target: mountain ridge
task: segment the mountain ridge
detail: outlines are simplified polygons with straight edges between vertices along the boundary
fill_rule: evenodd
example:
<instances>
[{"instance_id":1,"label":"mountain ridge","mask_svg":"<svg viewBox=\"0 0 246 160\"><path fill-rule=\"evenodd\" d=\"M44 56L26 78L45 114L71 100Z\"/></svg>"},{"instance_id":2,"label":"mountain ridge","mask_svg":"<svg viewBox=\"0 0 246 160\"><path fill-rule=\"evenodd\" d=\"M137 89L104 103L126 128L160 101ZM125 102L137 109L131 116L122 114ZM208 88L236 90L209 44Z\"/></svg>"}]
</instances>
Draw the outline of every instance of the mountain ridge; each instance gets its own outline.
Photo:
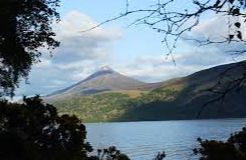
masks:
<instances>
[{"instance_id":1,"label":"mountain ridge","mask_svg":"<svg viewBox=\"0 0 246 160\"><path fill-rule=\"evenodd\" d=\"M75 114L87 122L110 121L131 121L154 120L165 120L188 119L196 119L198 113L202 110L201 114L199 118L229 118L246 117L246 91L245 83L239 93L234 92L227 96L223 103L217 102L211 104L203 109L203 105L217 96L216 94L204 91L211 88L221 80L220 76L226 71L230 71L223 80L223 83L227 83L229 79L237 78L246 73L246 61L242 61L240 62L222 65L199 71L190 75L161 82L155 84L139 83L128 90L116 89L115 90L103 91L86 95L74 96L64 99L58 99L51 101L58 109L62 113Z\"/></svg>"}]
</instances>

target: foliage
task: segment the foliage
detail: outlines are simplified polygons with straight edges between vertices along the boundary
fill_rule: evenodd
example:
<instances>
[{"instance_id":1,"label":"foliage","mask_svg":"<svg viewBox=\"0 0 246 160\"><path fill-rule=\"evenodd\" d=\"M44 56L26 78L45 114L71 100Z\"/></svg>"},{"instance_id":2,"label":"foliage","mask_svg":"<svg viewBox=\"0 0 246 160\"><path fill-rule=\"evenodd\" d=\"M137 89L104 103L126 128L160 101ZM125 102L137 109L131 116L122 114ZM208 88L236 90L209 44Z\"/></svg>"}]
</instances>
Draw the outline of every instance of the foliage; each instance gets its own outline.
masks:
<instances>
[{"instance_id":1,"label":"foliage","mask_svg":"<svg viewBox=\"0 0 246 160\"><path fill-rule=\"evenodd\" d=\"M60 44L54 38L55 34L52 30L51 25L55 20L59 20L59 15L56 11L56 9L59 5L59 0L0 0L0 16L2 24L0 26L0 94L5 94L13 96L14 90L18 84L20 78L24 77L26 78L30 70L33 63L38 62L41 52L39 51L40 47L45 47L48 49L53 49Z\"/></svg>"},{"instance_id":2,"label":"foliage","mask_svg":"<svg viewBox=\"0 0 246 160\"><path fill-rule=\"evenodd\" d=\"M194 153L197 154L198 154L202 157L199 159L204 160L245 160L246 158L246 128L243 128L242 131L232 134L226 142L211 140L203 140L199 138L198 137L198 141L200 144L200 148L198 148L194 149Z\"/></svg>"},{"instance_id":3,"label":"foliage","mask_svg":"<svg viewBox=\"0 0 246 160\"><path fill-rule=\"evenodd\" d=\"M134 116L128 112L136 108L141 108L147 105L152 108L152 103L157 102L161 102L165 103L173 100L177 94L178 90L171 88L160 88L155 90L142 94L138 97L132 98L128 95L123 93L104 93L88 96L77 97L64 100L55 101L53 104L58 108L59 113L74 114L80 118L87 122L110 121L121 121L128 120L129 116ZM128 117L122 117L123 115L127 115L129 113Z\"/></svg>"},{"instance_id":4,"label":"foliage","mask_svg":"<svg viewBox=\"0 0 246 160\"><path fill-rule=\"evenodd\" d=\"M163 160L166 156L165 152L163 151L164 152L159 152L156 156L154 160Z\"/></svg>"},{"instance_id":5,"label":"foliage","mask_svg":"<svg viewBox=\"0 0 246 160\"><path fill-rule=\"evenodd\" d=\"M80 118L88 122L103 121L108 121L111 119L116 119L118 115L120 115L124 113L128 106L131 100L128 95L119 93L103 93L105 94L100 94L91 96L87 96L72 98L70 99L57 101L53 103L58 109L59 112L62 113L75 114Z\"/></svg>"},{"instance_id":6,"label":"foliage","mask_svg":"<svg viewBox=\"0 0 246 160\"><path fill-rule=\"evenodd\" d=\"M130 159L127 155L120 153L122 152L115 147L116 146L112 146L106 149L98 149L97 152L97 156L91 156L89 160L130 160ZM163 152L159 152L155 157L153 160L165 160L163 159L167 156L166 155L164 151Z\"/></svg>"},{"instance_id":7,"label":"foliage","mask_svg":"<svg viewBox=\"0 0 246 160\"><path fill-rule=\"evenodd\" d=\"M38 96L33 98L24 98L24 104L11 103L4 101L0 101L0 159L17 160L56 160L58 159L63 160L72 159L70 160L86 159L88 152L92 151L91 146L85 142L86 136L86 132L85 127L77 117L66 115L58 116L56 109L51 105L42 103Z\"/></svg>"},{"instance_id":8,"label":"foliage","mask_svg":"<svg viewBox=\"0 0 246 160\"><path fill-rule=\"evenodd\" d=\"M97 156L92 156L90 160L131 160L126 156L128 155L123 154L118 150L117 150L115 146L112 146L107 149L98 149L97 152Z\"/></svg>"}]
</instances>

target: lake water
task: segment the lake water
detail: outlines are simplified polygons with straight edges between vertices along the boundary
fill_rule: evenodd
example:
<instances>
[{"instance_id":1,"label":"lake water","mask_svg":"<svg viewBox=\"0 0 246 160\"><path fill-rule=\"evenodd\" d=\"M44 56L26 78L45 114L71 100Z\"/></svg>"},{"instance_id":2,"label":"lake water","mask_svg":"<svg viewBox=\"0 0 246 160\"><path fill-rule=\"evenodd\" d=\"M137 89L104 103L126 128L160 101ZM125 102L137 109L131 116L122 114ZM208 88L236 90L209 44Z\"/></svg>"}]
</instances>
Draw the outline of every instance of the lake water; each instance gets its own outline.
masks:
<instances>
[{"instance_id":1,"label":"lake water","mask_svg":"<svg viewBox=\"0 0 246 160\"><path fill-rule=\"evenodd\" d=\"M166 121L144 122L131 122L109 123L92 123L86 124L88 135L87 133L87 138L94 148L106 148L110 146L115 146L130 157L133 160L152 160L157 153L161 151L165 150L167 157L165 160L191 160L198 159L192 153L192 149L198 146L196 139L200 137L204 139L210 139L225 140L229 137L232 132L239 131L246 123L246 119L218 119L216 120L198 120L176 121Z\"/></svg>"}]
</instances>

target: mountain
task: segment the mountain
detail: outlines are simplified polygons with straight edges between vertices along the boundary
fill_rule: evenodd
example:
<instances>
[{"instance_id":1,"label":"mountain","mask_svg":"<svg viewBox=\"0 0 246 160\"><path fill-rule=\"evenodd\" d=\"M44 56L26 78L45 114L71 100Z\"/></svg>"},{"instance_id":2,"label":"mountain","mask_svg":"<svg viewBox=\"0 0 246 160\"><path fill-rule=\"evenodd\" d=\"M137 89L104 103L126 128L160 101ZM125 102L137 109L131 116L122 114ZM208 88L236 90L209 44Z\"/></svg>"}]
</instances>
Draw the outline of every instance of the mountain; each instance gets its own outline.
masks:
<instances>
[{"instance_id":1,"label":"mountain","mask_svg":"<svg viewBox=\"0 0 246 160\"><path fill-rule=\"evenodd\" d=\"M61 90L55 92L45 97L46 100L50 101L57 100L61 100L71 98L88 95L94 94L102 92L119 91L121 92L124 91L142 90L140 89L146 90L145 88L151 87L153 85L154 87L154 84L148 84L137 80L126 76L119 73L115 71L109 67L105 66L105 67L100 68L100 70L91 75L85 79L71 86Z\"/></svg>"},{"instance_id":2,"label":"mountain","mask_svg":"<svg viewBox=\"0 0 246 160\"><path fill-rule=\"evenodd\" d=\"M238 92L234 91L229 93L226 97L212 103L208 103L218 97L220 94L205 91L215 86L220 92L229 88L232 83L246 74L246 61L223 65L200 71L185 77L177 78L163 82L150 84L144 83L122 75L109 68L105 68L88 77L88 78L74 85L52 95L51 101L58 109L62 113L76 114L85 121L89 122L96 121L131 121L154 120L194 119L199 118L225 118L246 117L246 91L245 82L241 84L240 90ZM87 88L95 90L99 92L85 92ZM70 94L70 98L61 99L57 99L57 97L66 97ZM135 93L135 97L131 95Z\"/></svg>"}]
</instances>

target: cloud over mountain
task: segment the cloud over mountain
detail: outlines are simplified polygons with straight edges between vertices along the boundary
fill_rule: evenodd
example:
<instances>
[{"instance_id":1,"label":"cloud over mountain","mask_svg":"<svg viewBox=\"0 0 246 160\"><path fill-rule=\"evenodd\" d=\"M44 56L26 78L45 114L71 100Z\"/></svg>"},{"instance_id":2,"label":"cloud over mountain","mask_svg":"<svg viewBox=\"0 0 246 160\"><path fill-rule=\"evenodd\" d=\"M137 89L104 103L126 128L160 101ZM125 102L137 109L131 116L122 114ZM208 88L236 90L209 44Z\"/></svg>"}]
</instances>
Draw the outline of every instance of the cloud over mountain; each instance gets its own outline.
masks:
<instances>
[{"instance_id":1,"label":"cloud over mountain","mask_svg":"<svg viewBox=\"0 0 246 160\"><path fill-rule=\"evenodd\" d=\"M64 16L59 23L54 25L54 30L58 36L54 37L62 43L55 51L52 57L47 51L43 50L44 55L40 58L41 62L35 65L32 70L29 77L29 81L32 85L26 85L22 82L21 88L17 90L17 95L25 94L29 95L38 94L42 94L48 90L46 89L56 89L65 85L70 84L81 78L83 78L96 69L99 65L108 61L113 54L112 50L112 44L121 38L122 34L120 29L112 27L105 28L99 27L90 31L86 32L82 32L82 31L94 26L98 23L88 16L80 12L76 11L71 11Z\"/></svg>"}]
</instances>

